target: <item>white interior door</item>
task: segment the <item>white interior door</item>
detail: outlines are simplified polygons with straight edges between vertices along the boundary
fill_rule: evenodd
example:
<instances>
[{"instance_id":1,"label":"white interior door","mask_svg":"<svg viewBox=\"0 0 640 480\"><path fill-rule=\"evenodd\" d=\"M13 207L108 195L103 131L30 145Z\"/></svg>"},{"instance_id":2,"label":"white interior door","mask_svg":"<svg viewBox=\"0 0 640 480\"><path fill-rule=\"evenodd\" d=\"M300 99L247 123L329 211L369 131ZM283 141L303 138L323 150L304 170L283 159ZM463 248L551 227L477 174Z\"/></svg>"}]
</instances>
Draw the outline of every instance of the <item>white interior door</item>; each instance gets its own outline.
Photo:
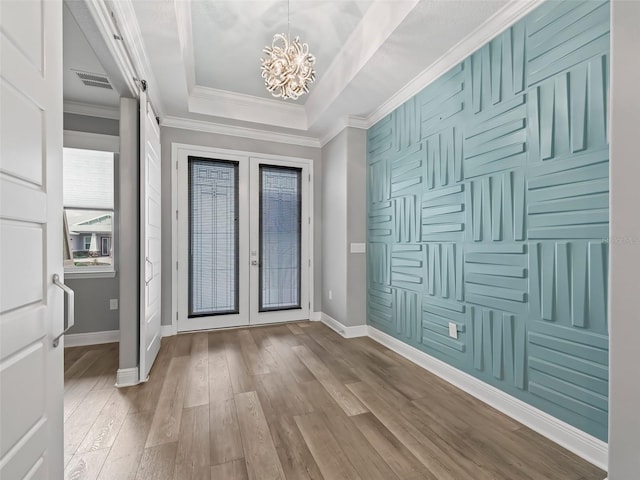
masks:
<instances>
[{"instance_id":1,"label":"white interior door","mask_svg":"<svg viewBox=\"0 0 640 480\"><path fill-rule=\"evenodd\" d=\"M62 1L6 1L2 0L0 7L0 309L0 479L62 479L63 472L63 342L53 347L53 339L63 331L63 291L52 283L54 273L63 278L62 179Z\"/></svg>"},{"instance_id":2,"label":"white interior door","mask_svg":"<svg viewBox=\"0 0 640 480\"><path fill-rule=\"evenodd\" d=\"M178 331L200 330L309 319L310 240L309 235L310 190L309 163L302 161L253 157L247 154L193 147L179 149L176 166L177 170L178 279ZM271 179L270 189L263 188L264 178ZM261 233L271 233L263 243ZM267 196L272 202L261 203ZM280 184L285 186L285 190L276 188ZM290 217L294 206L295 218Z\"/></svg>"},{"instance_id":3,"label":"white interior door","mask_svg":"<svg viewBox=\"0 0 640 480\"><path fill-rule=\"evenodd\" d=\"M152 108L145 92L141 92L140 99L140 223L140 261L140 281L140 352L139 369L140 381L146 381L151 368L160 348L161 338L161 169L160 130Z\"/></svg>"}]
</instances>

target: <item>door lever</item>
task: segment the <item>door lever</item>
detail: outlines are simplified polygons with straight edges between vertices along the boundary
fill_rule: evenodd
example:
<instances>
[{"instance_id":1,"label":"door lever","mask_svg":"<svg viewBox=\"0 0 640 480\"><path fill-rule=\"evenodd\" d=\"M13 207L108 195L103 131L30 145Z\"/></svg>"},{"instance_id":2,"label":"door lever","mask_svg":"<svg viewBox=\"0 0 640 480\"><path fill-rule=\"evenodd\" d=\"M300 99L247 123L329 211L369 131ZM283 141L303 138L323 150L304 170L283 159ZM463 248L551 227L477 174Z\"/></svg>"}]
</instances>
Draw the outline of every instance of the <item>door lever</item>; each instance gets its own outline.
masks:
<instances>
[{"instance_id":1,"label":"door lever","mask_svg":"<svg viewBox=\"0 0 640 480\"><path fill-rule=\"evenodd\" d=\"M60 339L64 334L74 326L74 291L66 285L60 281L60 278L58 274L53 274L53 283L64 291L67 301L67 325L63 332L54 338L53 343L54 348L58 347Z\"/></svg>"},{"instance_id":2,"label":"door lever","mask_svg":"<svg viewBox=\"0 0 640 480\"><path fill-rule=\"evenodd\" d=\"M251 263L251 265L256 266L258 266L258 260L252 260Z\"/></svg>"}]
</instances>

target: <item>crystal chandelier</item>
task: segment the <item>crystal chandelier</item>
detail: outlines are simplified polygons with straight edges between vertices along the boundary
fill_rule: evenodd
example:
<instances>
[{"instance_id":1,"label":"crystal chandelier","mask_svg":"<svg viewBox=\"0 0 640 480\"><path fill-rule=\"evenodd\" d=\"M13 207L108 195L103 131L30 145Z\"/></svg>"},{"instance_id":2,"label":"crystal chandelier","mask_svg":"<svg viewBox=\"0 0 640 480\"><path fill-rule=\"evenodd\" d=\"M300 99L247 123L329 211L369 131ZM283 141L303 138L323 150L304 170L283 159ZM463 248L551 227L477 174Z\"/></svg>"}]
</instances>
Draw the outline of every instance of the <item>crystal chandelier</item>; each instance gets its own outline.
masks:
<instances>
[{"instance_id":1,"label":"crystal chandelier","mask_svg":"<svg viewBox=\"0 0 640 480\"><path fill-rule=\"evenodd\" d=\"M315 81L315 72L313 68L315 57L309 53L309 47L307 43L301 43L298 36L292 41L289 34L275 34L271 46L266 46L263 50L267 58L261 58L261 75L264 80L267 90L275 97L296 99L300 96L309 92L309 85ZM289 20L289 2L288 4L288 22Z\"/></svg>"}]
</instances>

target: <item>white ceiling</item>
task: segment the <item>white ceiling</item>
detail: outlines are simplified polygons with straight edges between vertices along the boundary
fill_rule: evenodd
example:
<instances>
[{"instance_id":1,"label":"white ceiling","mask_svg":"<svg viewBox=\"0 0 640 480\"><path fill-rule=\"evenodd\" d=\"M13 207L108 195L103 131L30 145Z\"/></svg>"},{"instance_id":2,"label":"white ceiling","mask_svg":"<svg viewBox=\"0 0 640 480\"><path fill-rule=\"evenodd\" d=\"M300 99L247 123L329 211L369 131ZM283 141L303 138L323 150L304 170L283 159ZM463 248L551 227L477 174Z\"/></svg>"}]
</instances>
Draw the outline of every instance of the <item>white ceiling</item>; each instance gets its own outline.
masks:
<instances>
[{"instance_id":1,"label":"white ceiling","mask_svg":"<svg viewBox=\"0 0 640 480\"><path fill-rule=\"evenodd\" d=\"M260 74L260 60L263 56L262 49L271 43L275 33L287 33L287 1L226 1L202 0L191 2L191 16L195 64L195 78L198 85L266 98L274 98L266 90ZM307 43L316 59L315 67L318 82L326 72L332 61L372 3L371 1L353 1L293 0L290 5L290 38L299 36L301 41ZM298 101L302 104L307 97L303 96Z\"/></svg>"},{"instance_id":2,"label":"white ceiling","mask_svg":"<svg viewBox=\"0 0 640 480\"><path fill-rule=\"evenodd\" d=\"M90 87L83 84L75 72L78 71L92 73L109 77L66 4L63 9L63 92L64 100L68 103L72 102L86 104L116 107L119 103L119 95L117 91L98 87Z\"/></svg>"},{"instance_id":3,"label":"white ceiling","mask_svg":"<svg viewBox=\"0 0 640 480\"><path fill-rule=\"evenodd\" d=\"M273 98L266 90L260 75L260 58L275 33L287 32L287 2L283 0L97 0L110 8L137 70L148 82L149 92L164 125L263 138L276 138L298 144L320 145L346 125L366 128L421 89L432 80L469 54L539 4L538 0L291 0L291 36L299 35L317 58L317 79L308 94L296 102ZM113 37L109 21L97 26L105 38Z\"/></svg>"}]
</instances>

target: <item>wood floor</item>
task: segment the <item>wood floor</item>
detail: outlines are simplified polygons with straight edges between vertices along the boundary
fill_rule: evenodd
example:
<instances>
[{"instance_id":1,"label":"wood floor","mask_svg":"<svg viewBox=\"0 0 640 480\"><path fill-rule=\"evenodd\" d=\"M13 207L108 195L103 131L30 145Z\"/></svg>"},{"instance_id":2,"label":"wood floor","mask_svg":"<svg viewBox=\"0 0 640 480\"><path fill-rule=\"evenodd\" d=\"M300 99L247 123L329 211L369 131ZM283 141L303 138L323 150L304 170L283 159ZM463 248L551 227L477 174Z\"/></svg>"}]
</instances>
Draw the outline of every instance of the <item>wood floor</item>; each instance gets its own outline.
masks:
<instances>
[{"instance_id":1,"label":"wood floor","mask_svg":"<svg viewBox=\"0 0 640 480\"><path fill-rule=\"evenodd\" d=\"M345 340L320 323L293 324L166 337L147 384L117 390L114 386L117 363L117 344L70 348L65 351L65 478L77 480L206 480L262 479L391 480L445 479L458 480L508 479L602 480L606 473L367 338Z\"/></svg>"}]
</instances>

